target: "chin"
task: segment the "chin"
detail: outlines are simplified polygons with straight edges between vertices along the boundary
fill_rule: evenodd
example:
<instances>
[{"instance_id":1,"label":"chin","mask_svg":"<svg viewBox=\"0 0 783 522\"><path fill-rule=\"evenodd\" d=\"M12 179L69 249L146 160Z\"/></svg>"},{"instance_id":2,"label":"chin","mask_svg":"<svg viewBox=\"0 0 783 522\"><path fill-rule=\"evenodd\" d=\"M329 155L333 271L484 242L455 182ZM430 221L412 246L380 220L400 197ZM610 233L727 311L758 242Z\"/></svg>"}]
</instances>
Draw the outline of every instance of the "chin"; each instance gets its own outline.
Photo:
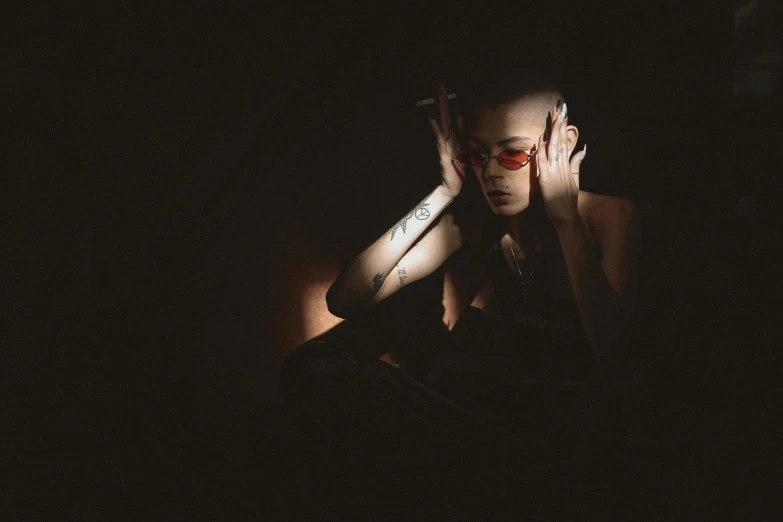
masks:
<instances>
[{"instance_id":1,"label":"chin","mask_svg":"<svg viewBox=\"0 0 783 522\"><path fill-rule=\"evenodd\" d=\"M524 197L512 202L511 202L505 204L497 205L487 199L487 202L495 215L501 217L507 217L516 215L522 212L528 208L529 204L528 198Z\"/></svg>"}]
</instances>

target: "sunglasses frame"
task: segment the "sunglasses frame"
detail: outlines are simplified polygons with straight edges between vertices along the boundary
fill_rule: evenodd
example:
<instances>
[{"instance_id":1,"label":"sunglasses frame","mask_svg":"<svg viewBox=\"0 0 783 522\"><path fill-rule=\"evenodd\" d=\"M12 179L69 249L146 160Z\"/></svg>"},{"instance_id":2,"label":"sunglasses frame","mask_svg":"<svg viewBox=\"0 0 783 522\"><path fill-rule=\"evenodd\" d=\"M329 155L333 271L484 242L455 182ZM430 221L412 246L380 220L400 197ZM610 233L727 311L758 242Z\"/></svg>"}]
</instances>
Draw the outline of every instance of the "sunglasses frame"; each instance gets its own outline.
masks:
<instances>
[{"instance_id":1,"label":"sunglasses frame","mask_svg":"<svg viewBox=\"0 0 783 522\"><path fill-rule=\"evenodd\" d=\"M509 169L504 166L498 156L485 154L480 152L473 152L468 149L463 149L454 154L453 160L456 161L462 165L475 168L482 167L488 163L490 159L495 159L501 167L507 170L519 170L530 162L533 156L538 152L537 149L533 150L529 153L525 152L528 156L527 160L519 164L519 167L515 169ZM478 154L484 158L484 162L478 165L474 165L469 163L463 163L457 159L457 156L466 152L473 154ZM506 149L499 154L503 154L507 150L516 150L514 149Z\"/></svg>"}]
</instances>

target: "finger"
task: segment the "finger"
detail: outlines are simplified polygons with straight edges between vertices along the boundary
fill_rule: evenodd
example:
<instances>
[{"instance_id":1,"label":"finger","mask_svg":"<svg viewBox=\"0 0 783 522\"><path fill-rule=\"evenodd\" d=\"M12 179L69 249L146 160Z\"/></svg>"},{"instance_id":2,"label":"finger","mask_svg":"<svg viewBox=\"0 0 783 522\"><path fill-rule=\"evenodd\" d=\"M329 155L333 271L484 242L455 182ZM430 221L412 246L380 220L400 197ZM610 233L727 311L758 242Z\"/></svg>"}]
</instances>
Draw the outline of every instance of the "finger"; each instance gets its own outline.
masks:
<instances>
[{"instance_id":1,"label":"finger","mask_svg":"<svg viewBox=\"0 0 783 522\"><path fill-rule=\"evenodd\" d=\"M587 146L586 143L583 149L580 153L574 155L570 162L569 170L575 183L576 183L577 189L579 188L580 180L581 164L586 155Z\"/></svg>"},{"instance_id":2,"label":"finger","mask_svg":"<svg viewBox=\"0 0 783 522\"><path fill-rule=\"evenodd\" d=\"M440 124L428 114L428 120L433 131L436 137L439 147L446 142L441 131Z\"/></svg>"},{"instance_id":3,"label":"finger","mask_svg":"<svg viewBox=\"0 0 783 522\"><path fill-rule=\"evenodd\" d=\"M547 156L550 161L559 161L561 154L558 153L561 146L560 124L559 119L559 112L552 112L552 123L548 145Z\"/></svg>"},{"instance_id":4,"label":"finger","mask_svg":"<svg viewBox=\"0 0 783 522\"><path fill-rule=\"evenodd\" d=\"M460 169L457 163L455 163L453 156L456 152L456 148L452 145L453 138L449 140L444 139L438 122L428 115L428 119L432 129L436 137L436 143L439 154L441 165L444 167L450 163L458 173L459 177L464 180L464 174Z\"/></svg>"},{"instance_id":5,"label":"finger","mask_svg":"<svg viewBox=\"0 0 783 522\"><path fill-rule=\"evenodd\" d=\"M561 142L564 146L567 146L566 136L568 125L568 111L567 104L563 103L561 108L560 123L559 130ZM569 153L566 151L566 159Z\"/></svg>"},{"instance_id":6,"label":"finger","mask_svg":"<svg viewBox=\"0 0 783 522\"><path fill-rule=\"evenodd\" d=\"M448 96L447 89L441 84L439 91L439 101L440 121L441 129L445 136L450 136L450 116L448 104Z\"/></svg>"},{"instance_id":7,"label":"finger","mask_svg":"<svg viewBox=\"0 0 783 522\"><path fill-rule=\"evenodd\" d=\"M538 152L535 157L536 157L536 165L537 167L536 172L537 178L541 176L542 171L548 169L547 144L544 140L545 133L542 133L539 137L537 148Z\"/></svg>"},{"instance_id":8,"label":"finger","mask_svg":"<svg viewBox=\"0 0 783 522\"><path fill-rule=\"evenodd\" d=\"M565 140L565 136L568 124L567 104L563 103L561 110L559 121L559 133L564 142Z\"/></svg>"},{"instance_id":9,"label":"finger","mask_svg":"<svg viewBox=\"0 0 783 522\"><path fill-rule=\"evenodd\" d=\"M543 147L539 149L543 154L539 161L543 162L548 160L549 151L548 146L550 140L551 142L551 137L552 121L551 112L548 112L543 135L540 137L540 141L543 143Z\"/></svg>"},{"instance_id":10,"label":"finger","mask_svg":"<svg viewBox=\"0 0 783 522\"><path fill-rule=\"evenodd\" d=\"M582 162L586 155L587 144L585 144L582 151L574 155L570 162L570 170L573 174L573 172L579 172L580 167Z\"/></svg>"},{"instance_id":11,"label":"finger","mask_svg":"<svg viewBox=\"0 0 783 522\"><path fill-rule=\"evenodd\" d=\"M570 151L568 147L567 137L568 123L568 113L567 104L564 102L560 108L560 112L557 123L557 130L558 142L556 155L555 157L556 161L561 161L564 167L568 167L569 161Z\"/></svg>"},{"instance_id":12,"label":"finger","mask_svg":"<svg viewBox=\"0 0 783 522\"><path fill-rule=\"evenodd\" d=\"M567 168L569 165L570 152L569 148L569 144L567 140L567 116L562 123L560 128L559 137L559 142L560 144L558 148L559 154L560 154L559 159L563 166Z\"/></svg>"}]
</instances>

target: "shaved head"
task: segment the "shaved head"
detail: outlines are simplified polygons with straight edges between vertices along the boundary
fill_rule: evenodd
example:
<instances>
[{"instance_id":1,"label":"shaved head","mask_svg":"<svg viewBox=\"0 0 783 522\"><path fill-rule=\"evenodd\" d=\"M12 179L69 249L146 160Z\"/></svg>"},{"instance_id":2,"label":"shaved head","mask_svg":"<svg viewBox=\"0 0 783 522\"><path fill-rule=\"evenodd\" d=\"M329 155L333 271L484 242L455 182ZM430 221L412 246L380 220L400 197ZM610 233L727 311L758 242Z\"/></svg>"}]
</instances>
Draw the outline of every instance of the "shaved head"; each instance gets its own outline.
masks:
<instances>
[{"instance_id":1,"label":"shaved head","mask_svg":"<svg viewBox=\"0 0 783 522\"><path fill-rule=\"evenodd\" d=\"M559 98L562 103L566 101L559 86L552 77L541 72L529 70L509 69L502 74L487 76L483 82L473 88L471 95L466 98L465 127L469 130L474 125L478 112L488 110L494 110L501 106L511 106L518 112L518 116L538 122L543 122Z\"/></svg>"}]
</instances>

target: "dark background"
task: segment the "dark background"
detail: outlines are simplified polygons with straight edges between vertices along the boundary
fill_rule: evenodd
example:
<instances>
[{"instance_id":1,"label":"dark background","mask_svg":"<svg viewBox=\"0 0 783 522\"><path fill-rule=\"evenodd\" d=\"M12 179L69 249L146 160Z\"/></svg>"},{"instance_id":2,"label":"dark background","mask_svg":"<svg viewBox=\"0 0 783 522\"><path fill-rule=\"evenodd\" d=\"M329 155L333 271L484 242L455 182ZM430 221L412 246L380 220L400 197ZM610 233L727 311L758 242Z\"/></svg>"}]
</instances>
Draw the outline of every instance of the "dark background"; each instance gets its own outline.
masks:
<instances>
[{"instance_id":1,"label":"dark background","mask_svg":"<svg viewBox=\"0 0 783 522\"><path fill-rule=\"evenodd\" d=\"M297 6L228 8L188 3L165 7L27 8L6 16L2 75L4 170L4 294L11 307L3 316L11 436L6 446L17 473L8 478L6 507L17 511L48 504L68 511L94 498L148 499L165 506L180 506L236 485L274 497L277 478L267 475L261 455L278 452L281 435L275 411L279 369L286 355L304 339L307 289L331 282L341 267L432 189L438 180L437 159L424 112L412 103L433 95L440 81L459 94L477 76L542 60L565 79L570 113L589 149L582 176L582 188L632 198L642 210L645 225L644 284L649 296L633 346L654 346L661 400L691 442L681 447L683 469L735 455L728 403L717 397L727 374L735 384L759 375L738 346L764 346L764 332L751 344L743 328L716 334L739 314L760 325L767 310L737 275L739 242L705 254L726 241L722 221L744 193L767 194L762 165L743 154L772 144L760 123L780 113L779 91L765 102L732 99L732 8L728 5L591 6L587 3L550 2L547 6L404 8ZM708 472L688 483L702 493ZM722 289L728 280L737 289L730 300ZM721 436L703 426L722 425ZM735 265L716 262L723 255Z\"/></svg>"}]
</instances>

